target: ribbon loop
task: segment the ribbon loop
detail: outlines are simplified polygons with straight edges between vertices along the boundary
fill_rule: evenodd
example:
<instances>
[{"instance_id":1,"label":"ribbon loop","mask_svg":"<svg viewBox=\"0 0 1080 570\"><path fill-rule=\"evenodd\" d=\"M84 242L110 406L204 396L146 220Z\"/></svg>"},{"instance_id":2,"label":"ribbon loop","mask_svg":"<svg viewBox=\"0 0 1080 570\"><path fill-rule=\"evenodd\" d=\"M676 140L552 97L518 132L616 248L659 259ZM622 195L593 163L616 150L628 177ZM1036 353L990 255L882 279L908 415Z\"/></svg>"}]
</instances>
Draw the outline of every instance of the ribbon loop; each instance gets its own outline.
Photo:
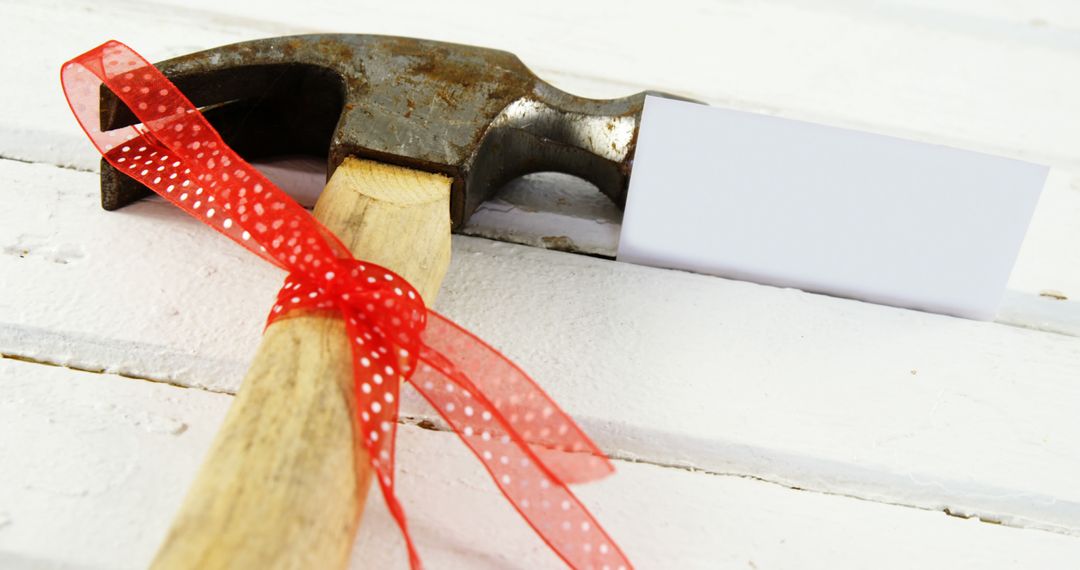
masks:
<instances>
[{"instance_id":1,"label":"ribbon loop","mask_svg":"<svg viewBox=\"0 0 1080 570\"><path fill-rule=\"evenodd\" d=\"M289 272L267 322L309 312L328 312L342 316L349 337L361 437L389 510L402 530L414 569L421 563L409 534L405 514L394 493L394 455L400 384L410 381L481 461L501 491L539 535L570 567L628 569L629 561L566 485L606 476L614 470L601 451L529 376L488 344L425 306L418 292L402 277L376 264L354 259L345 246L309 213L228 147L195 106L158 70L125 45L112 40L64 64L61 84L80 126L110 164L240 245ZM141 123L104 131L100 127L100 91L103 84L130 108Z\"/></svg>"}]
</instances>

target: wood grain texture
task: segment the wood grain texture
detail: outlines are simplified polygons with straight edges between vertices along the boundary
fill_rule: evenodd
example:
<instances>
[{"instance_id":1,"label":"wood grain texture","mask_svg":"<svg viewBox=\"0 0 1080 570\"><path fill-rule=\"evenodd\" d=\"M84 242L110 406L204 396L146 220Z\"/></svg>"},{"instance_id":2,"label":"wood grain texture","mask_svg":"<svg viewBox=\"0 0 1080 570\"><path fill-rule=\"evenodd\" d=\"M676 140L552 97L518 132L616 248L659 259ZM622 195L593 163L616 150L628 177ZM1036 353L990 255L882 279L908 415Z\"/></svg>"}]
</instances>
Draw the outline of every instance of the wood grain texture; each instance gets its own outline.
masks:
<instances>
[{"instance_id":1,"label":"wood grain texture","mask_svg":"<svg viewBox=\"0 0 1080 570\"><path fill-rule=\"evenodd\" d=\"M348 344L341 319L317 316L304 316L281 320L268 327L256 356L218 435L152 567L156 570L259 568L272 569L340 568L346 564L372 477L366 453L354 435L356 414ZM354 255L392 269L413 283L425 299L433 300L450 261L449 178L366 161L347 159L336 171L316 206L316 216L345 242Z\"/></svg>"}]
</instances>

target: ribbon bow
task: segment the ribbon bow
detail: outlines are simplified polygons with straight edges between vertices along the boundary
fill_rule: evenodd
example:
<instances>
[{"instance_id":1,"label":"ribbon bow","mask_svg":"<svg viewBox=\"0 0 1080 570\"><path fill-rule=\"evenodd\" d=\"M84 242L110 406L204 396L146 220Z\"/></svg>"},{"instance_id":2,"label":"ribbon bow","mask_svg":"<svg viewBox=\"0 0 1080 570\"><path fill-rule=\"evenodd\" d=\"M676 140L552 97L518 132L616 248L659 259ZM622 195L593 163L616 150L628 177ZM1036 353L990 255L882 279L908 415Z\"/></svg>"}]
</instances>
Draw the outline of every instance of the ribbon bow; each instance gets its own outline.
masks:
<instances>
[{"instance_id":1,"label":"ribbon bow","mask_svg":"<svg viewBox=\"0 0 1080 570\"><path fill-rule=\"evenodd\" d=\"M604 455L573 421L525 372L483 341L427 307L410 283L386 268L354 259L344 245L309 213L229 148L197 109L165 76L126 45L112 40L66 63L61 70L63 89L77 121L107 161L197 219L289 273L269 317L270 322L306 311L337 311L344 318L352 352L355 391L363 440L387 504L405 538L413 568L421 564L407 529L406 518L394 492L394 445L400 381L409 380L481 461L500 490L539 535L571 568L628 569L630 562L566 485L598 479L614 471ZM106 131L100 130L100 88L103 83L134 112L141 123Z\"/></svg>"}]
</instances>

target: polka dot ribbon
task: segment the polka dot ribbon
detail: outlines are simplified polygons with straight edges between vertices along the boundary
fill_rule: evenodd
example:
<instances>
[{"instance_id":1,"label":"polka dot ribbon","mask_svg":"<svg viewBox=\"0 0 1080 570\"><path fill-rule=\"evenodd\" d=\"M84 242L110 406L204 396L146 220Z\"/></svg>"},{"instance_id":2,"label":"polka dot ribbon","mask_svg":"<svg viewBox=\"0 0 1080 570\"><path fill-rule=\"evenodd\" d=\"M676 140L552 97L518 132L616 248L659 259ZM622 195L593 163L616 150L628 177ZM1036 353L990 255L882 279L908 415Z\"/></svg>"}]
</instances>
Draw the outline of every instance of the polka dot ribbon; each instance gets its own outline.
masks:
<instances>
[{"instance_id":1,"label":"polka dot ribbon","mask_svg":"<svg viewBox=\"0 0 1080 570\"><path fill-rule=\"evenodd\" d=\"M630 562L566 485L604 477L614 470L600 450L527 374L483 341L423 305L419 295L403 278L384 268L353 258L340 241L299 205L230 149L197 109L160 71L125 45L112 40L64 64L61 82L73 112L89 138L110 164L237 243L289 273L268 321L313 311L336 311L344 318L352 352L356 398L363 441L387 505L403 532L413 568L421 564L408 532L404 513L394 494L394 443L401 380L408 380L436 410L480 460L498 488L552 550L574 569L629 569ZM99 106L102 83L134 112L141 124L101 131Z\"/></svg>"}]
</instances>

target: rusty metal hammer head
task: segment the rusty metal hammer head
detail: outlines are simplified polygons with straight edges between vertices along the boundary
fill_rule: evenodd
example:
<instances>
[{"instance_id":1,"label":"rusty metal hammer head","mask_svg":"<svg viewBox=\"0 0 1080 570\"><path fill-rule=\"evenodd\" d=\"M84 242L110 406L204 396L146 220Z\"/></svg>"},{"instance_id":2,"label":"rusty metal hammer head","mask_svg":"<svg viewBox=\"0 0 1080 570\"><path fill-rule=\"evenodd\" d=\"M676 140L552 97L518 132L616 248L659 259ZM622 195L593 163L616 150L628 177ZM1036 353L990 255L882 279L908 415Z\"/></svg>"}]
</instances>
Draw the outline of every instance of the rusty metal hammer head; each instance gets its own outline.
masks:
<instances>
[{"instance_id":1,"label":"rusty metal hammer head","mask_svg":"<svg viewBox=\"0 0 1080 570\"><path fill-rule=\"evenodd\" d=\"M157 65L205 114L231 147L247 159L293 154L326 155L330 172L347 157L356 156L452 176L451 219L456 228L501 185L517 176L538 171L559 171L589 180L618 205L623 205L645 93L614 100L591 100L568 94L537 78L516 56L503 51L439 42L388 36L331 34L282 37L234 44L168 60ZM150 192L144 187L102 162L102 206L116 210ZM136 122L132 114L119 100L105 92L102 110L103 127L112 128Z\"/></svg>"}]
</instances>

